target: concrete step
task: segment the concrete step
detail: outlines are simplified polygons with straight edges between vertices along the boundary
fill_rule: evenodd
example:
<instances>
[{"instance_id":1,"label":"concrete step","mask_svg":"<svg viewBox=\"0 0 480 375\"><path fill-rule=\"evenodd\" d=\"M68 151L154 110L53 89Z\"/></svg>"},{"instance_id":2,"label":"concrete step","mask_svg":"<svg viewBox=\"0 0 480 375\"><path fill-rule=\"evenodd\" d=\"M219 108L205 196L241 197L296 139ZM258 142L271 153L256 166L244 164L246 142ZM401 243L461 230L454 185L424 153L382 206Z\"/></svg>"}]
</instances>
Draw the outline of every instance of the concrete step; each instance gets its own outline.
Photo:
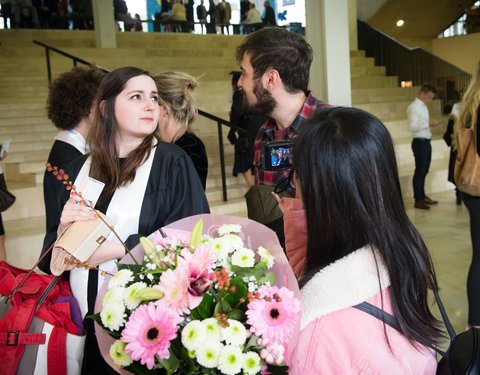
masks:
<instances>
[{"instance_id":1,"label":"concrete step","mask_svg":"<svg viewBox=\"0 0 480 375\"><path fill-rule=\"evenodd\" d=\"M8 188L16 197L16 201L9 209L2 213L2 219L5 220L28 219L36 217L43 216L45 212L43 200L43 185L40 183L24 183L8 180L7 183ZM9 178L8 173L5 177Z\"/></svg>"},{"instance_id":2,"label":"concrete step","mask_svg":"<svg viewBox=\"0 0 480 375\"><path fill-rule=\"evenodd\" d=\"M211 213L215 214L224 215L229 215L235 213L241 212L245 212L245 218L247 211L245 198L241 197L241 198L230 199L226 202L221 201L217 202L213 202L209 203Z\"/></svg>"},{"instance_id":3,"label":"concrete step","mask_svg":"<svg viewBox=\"0 0 480 375\"><path fill-rule=\"evenodd\" d=\"M365 57L365 50L351 50L350 53L350 57Z\"/></svg>"},{"instance_id":4,"label":"concrete step","mask_svg":"<svg viewBox=\"0 0 480 375\"><path fill-rule=\"evenodd\" d=\"M353 67L359 67L368 66L372 67L375 66L374 58L373 57L355 56L350 56L350 66Z\"/></svg>"},{"instance_id":5,"label":"concrete step","mask_svg":"<svg viewBox=\"0 0 480 375\"><path fill-rule=\"evenodd\" d=\"M427 194L449 190L454 190L454 185L447 180L448 174L448 160L440 159L431 161L430 169L425 182L425 190ZM414 163L412 163L401 166L399 169L399 175L401 188L403 197L412 197L413 195L412 178L415 167Z\"/></svg>"},{"instance_id":6,"label":"concrete step","mask_svg":"<svg viewBox=\"0 0 480 375\"><path fill-rule=\"evenodd\" d=\"M407 109L411 102L412 101L399 101L397 102L369 103L363 104L356 104L355 107L362 109L373 114L383 121L387 121L399 119L403 118L407 118ZM441 119L442 113L441 100L434 100L428 104L429 112L431 119Z\"/></svg>"},{"instance_id":7,"label":"concrete step","mask_svg":"<svg viewBox=\"0 0 480 375\"><path fill-rule=\"evenodd\" d=\"M35 217L28 220L23 219L11 220L5 220L4 224L6 236L7 262L20 268L29 269L35 264L39 257L41 252L45 231L45 217Z\"/></svg>"},{"instance_id":8,"label":"concrete step","mask_svg":"<svg viewBox=\"0 0 480 375\"><path fill-rule=\"evenodd\" d=\"M245 193L247 192L248 188L245 183L242 185L233 185L228 187L227 192L227 196L229 200L244 197ZM221 186L219 187L207 188L206 192L207 200L212 203L221 201L223 198L223 191Z\"/></svg>"},{"instance_id":9,"label":"concrete step","mask_svg":"<svg viewBox=\"0 0 480 375\"><path fill-rule=\"evenodd\" d=\"M351 77L373 76L386 75L386 68L383 66L351 66L350 71Z\"/></svg>"},{"instance_id":10,"label":"concrete step","mask_svg":"<svg viewBox=\"0 0 480 375\"><path fill-rule=\"evenodd\" d=\"M389 87L385 88L372 88L356 89L352 89L352 104L355 106L359 104L374 103L392 102L403 101L413 101L418 94L419 90L419 87L404 88L398 87Z\"/></svg>"},{"instance_id":11,"label":"concrete step","mask_svg":"<svg viewBox=\"0 0 480 375\"><path fill-rule=\"evenodd\" d=\"M394 87L398 87L398 78L395 76L369 76L365 77L353 77L351 80L351 88L354 89L373 88Z\"/></svg>"}]
</instances>

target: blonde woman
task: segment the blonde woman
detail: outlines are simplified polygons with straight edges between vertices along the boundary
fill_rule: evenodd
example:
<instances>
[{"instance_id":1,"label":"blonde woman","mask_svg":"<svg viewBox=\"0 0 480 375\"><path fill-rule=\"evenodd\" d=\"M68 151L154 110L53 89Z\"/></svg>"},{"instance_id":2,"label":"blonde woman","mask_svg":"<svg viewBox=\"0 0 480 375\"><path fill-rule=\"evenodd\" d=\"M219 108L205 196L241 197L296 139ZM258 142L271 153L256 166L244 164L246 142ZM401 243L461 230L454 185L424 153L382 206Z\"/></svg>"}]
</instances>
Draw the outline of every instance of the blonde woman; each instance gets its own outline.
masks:
<instances>
[{"instance_id":1,"label":"blonde woman","mask_svg":"<svg viewBox=\"0 0 480 375\"><path fill-rule=\"evenodd\" d=\"M470 225L473 254L467 280L467 294L469 305L468 324L471 326L480 327L480 197L467 194L462 191L462 200L468 209L470 216ZM460 130L467 128L474 128L477 139L477 152L480 156L480 138L478 130L480 122L480 60L476 66L472 79L464 95L461 106L455 126L455 135Z\"/></svg>"},{"instance_id":2,"label":"blonde woman","mask_svg":"<svg viewBox=\"0 0 480 375\"><path fill-rule=\"evenodd\" d=\"M193 94L198 83L196 79L187 73L168 71L153 76L158 90L160 110L159 123L158 129L161 139L165 142L174 143L184 150L191 158L205 190L208 171L208 160L204 143L195 134L190 131L189 127L196 117L197 113L197 109L194 102Z\"/></svg>"}]
</instances>

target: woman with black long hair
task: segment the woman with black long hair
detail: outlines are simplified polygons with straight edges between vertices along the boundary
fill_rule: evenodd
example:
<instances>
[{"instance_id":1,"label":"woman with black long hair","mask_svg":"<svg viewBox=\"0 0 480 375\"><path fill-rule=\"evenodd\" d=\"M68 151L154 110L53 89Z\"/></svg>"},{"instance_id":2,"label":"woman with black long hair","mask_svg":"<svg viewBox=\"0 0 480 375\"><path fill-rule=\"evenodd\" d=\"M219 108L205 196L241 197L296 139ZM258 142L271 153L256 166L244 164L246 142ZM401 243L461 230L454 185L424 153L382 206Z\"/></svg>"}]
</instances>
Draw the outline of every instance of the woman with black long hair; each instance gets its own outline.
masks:
<instances>
[{"instance_id":1,"label":"woman with black long hair","mask_svg":"<svg viewBox=\"0 0 480 375\"><path fill-rule=\"evenodd\" d=\"M292 359L291 374L344 374L349 373L390 374L434 374L437 366L434 351L428 347L436 344L441 333L427 303L428 290L438 288L430 255L419 233L407 217L403 204L393 144L387 129L376 117L356 108L319 108L303 126L293 146L295 181L303 205L304 221L298 219L298 207L294 213L297 225L285 225L288 252L289 237L298 236L306 221L306 238L305 261L298 271L303 303L300 337ZM399 332L372 316L353 307L364 300L393 315L399 327ZM284 207L286 217L292 213ZM289 199L281 201L281 207Z\"/></svg>"}]
</instances>

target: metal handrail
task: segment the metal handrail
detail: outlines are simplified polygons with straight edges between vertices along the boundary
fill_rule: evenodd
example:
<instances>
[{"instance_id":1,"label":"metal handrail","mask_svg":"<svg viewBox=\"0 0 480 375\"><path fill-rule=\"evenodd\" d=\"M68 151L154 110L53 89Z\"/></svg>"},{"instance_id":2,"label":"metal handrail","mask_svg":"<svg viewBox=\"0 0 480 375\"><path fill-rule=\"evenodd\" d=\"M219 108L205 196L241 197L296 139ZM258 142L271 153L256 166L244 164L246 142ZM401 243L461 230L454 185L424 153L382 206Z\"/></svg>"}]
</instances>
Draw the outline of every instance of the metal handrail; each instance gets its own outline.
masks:
<instances>
[{"instance_id":1,"label":"metal handrail","mask_svg":"<svg viewBox=\"0 0 480 375\"><path fill-rule=\"evenodd\" d=\"M227 195L225 164L225 160L223 144L222 124L249 137L254 137L255 134L237 125L233 124L228 121L202 110L198 109L198 114L217 123L221 169L223 197L224 202L228 200ZM68 58L72 59L75 67L79 63L90 66L94 66L108 74L110 71L78 57L70 54L51 46L37 40L33 40L34 43L45 48L46 54L48 79L51 83L51 69L49 51L55 52Z\"/></svg>"},{"instance_id":2,"label":"metal handrail","mask_svg":"<svg viewBox=\"0 0 480 375\"><path fill-rule=\"evenodd\" d=\"M64 56L73 60L74 68L79 63L86 65L95 65L99 69L105 72L105 73L109 73L109 70L103 68L68 53L46 44L36 40L32 42L45 48L46 56L47 67L48 77L49 82L51 82L51 71L50 58L49 51L52 51Z\"/></svg>"},{"instance_id":3,"label":"metal handrail","mask_svg":"<svg viewBox=\"0 0 480 375\"><path fill-rule=\"evenodd\" d=\"M375 58L375 65L385 66L387 76L397 76L399 86L402 81L411 82L413 86L420 86L425 83L429 83L436 87L438 92L438 98L443 101L443 109L444 113L448 113L451 105L459 100L460 93L467 87L471 78L470 74L426 50L420 47L411 48L399 42L390 36L360 20L357 21L358 31L358 50L365 50L366 56Z\"/></svg>"}]
</instances>

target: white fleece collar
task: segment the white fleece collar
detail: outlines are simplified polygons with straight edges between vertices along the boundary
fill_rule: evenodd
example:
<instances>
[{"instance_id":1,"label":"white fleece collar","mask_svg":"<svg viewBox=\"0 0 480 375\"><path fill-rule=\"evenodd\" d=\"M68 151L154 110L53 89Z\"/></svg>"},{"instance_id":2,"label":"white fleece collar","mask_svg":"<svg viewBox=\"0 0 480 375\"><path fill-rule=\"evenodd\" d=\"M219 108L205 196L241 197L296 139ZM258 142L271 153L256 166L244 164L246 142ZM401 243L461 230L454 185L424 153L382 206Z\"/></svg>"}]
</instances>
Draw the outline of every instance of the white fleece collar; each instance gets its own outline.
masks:
<instances>
[{"instance_id":1,"label":"white fleece collar","mask_svg":"<svg viewBox=\"0 0 480 375\"><path fill-rule=\"evenodd\" d=\"M382 290L386 288L390 285L390 281L388 271L380 255L376 251L374 256L370 246L365 246L327 266L314 275L301 290L303 309L301 323L301 330L314 320L329 313L358 304L374 296L380 292L379 284L379 280L376 267L375 258L377 259Z\"/></svg>"}]
</instances>

